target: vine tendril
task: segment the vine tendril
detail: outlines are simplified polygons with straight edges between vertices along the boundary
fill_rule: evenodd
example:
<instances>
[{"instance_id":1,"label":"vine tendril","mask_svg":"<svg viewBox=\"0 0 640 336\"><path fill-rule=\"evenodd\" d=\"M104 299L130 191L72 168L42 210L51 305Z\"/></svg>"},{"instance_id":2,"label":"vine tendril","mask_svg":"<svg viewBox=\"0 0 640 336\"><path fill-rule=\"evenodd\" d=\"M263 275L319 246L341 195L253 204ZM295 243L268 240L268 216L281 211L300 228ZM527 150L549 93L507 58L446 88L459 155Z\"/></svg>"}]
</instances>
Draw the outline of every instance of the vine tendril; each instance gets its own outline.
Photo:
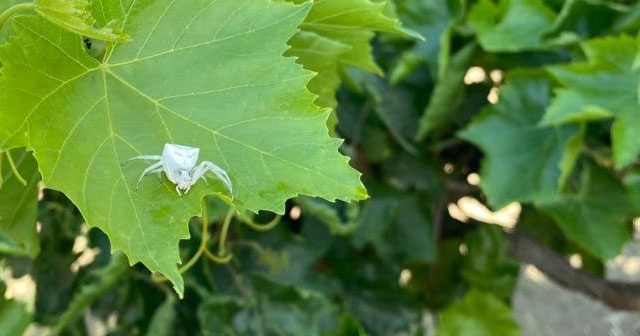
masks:
<instances>
[{"instance_id":1,"label":"vine tendril","mask_svg":"<svg viewBox=\"0 0 640 336\"><path fill-rule=\"evenodd\" d=\"M12 157L9 151L5 151L4 154L6 155L9 165L11 168L13 174L16 178L22 185L26 187L28 183L27 182L21 175L18 170Z\"/></svg>"},{"instance_id":2,"label":"vine tendril","mask_svg":"<svg viewBox=\"0 0 640 336\"><path fill-rule=\"evenodd\" d=\"M194 255L178 269L181 275L189 270L198 260L203 254L208 258L213 261L220 264L226 264L232 259L232 255L226 252L226 239L231 220L234 214L234 209L230 208L224 220L219 242L218 253L214 254L208 249L207 244L210 238L208 230L209 217L208 216L208 210L205 203L202 207L203 211L201 221L201 241L198 249ZM169 280L162 275L153 273L152 277L153 281L162 282Z\"/></svg>"},{"instance_id":3,"label":"vine tendril","mask_svg":"<svg viewBox=\"0 0 640 336\"><path fill-rule=\"evenodd\" d=\"M259 231L268 231L276 227L277 225L280 221L281 217L280 215L276 215L273 219L268 222L263 224L261 223L259 224L254 221L251 217L243 215L238 215L238 218L245 224L254 230Z\"/></svg>"}]
</instances>

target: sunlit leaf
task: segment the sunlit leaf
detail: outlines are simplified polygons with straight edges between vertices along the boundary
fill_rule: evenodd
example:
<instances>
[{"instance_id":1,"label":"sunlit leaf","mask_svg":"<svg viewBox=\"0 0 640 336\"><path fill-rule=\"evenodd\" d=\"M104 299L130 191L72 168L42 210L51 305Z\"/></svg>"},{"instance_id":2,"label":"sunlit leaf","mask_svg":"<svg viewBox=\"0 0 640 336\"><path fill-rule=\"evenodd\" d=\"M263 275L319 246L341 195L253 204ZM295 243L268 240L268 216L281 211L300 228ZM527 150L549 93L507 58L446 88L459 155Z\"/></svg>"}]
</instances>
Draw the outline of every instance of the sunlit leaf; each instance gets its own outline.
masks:
<instances>
[{"instance_id":1,"label":"sunlit leaf","mask_svg":"<svg viewBox=\"0 0 640 336\"><path fill-rule=\"evenodd\" d=\"M35 0L35 8L36 12L55 24L82 35L100 40L111 41L124 41L129 38L127 35L117 32L116 27L117 22L113 20L107 23L107 25L101 28L96 28L96 21L93 17L90 8L90 2L87 0Z\"/></svg>"},{"instance_id":2,"label":"sunlit leaf","mask_svg":"<svg viewBox=\"0 0 640 336\"><path fill-rule=\"evenodd\" d=\"M306 85L312 74L302 69L293 58L282 57L286 44L308 12L309 5L297 6L263 0L247 2L239 6L234 0L193 2L186 6L167 0L152 3L138 2L124 16L124 30L132 36L134 42L117 44L108 50L102 63L89 56L82 47L81 37L64 31L37 17L18 17L13 22L17 36L0 50L0 56L5 66L0 82L0 104L5 107L0 114L0 148L26 145L35 152L46 187L63 191L78 207L89 225L99 227L109 235L113 248L125 251L131 263L143 262L151 271L165 273L180 294L184 290L179 270L178 240L188 238L187 224L189 217L200 214L200 202L204 195L215 193L228 199L225 188L212 179L208 186L200 180L183 198L178 195L173 184L153 176L144 179L137 191L136 182L147 164L138 161L124 164L131 157L142 154L160 154L165 143L174 143L201 148L199 160L210 160L228 172L234 187L233 205L240 210L271 210L282 214L285 200L300 194L346 200L366 198L366 191L358 179L359 175L337 151L341 140L329 138L325 124L327 114L316 107Z\"/></svg>"},{"instance_id":3,"label":"sunlit leaf","mask_svg":"<svg viewBox=\"0 0 640 336\"><path fill-rule=\"evenodd\" d=\"M356 0L313 0L310 12L302 24L300 33L296 34L291 41L292 48L285 54L299 57L299 62L307 68L319 74L309 81L309 89L318 96L316 103L323 107L336 107L335 92L340 82L340 73L343 67L356 67L382 75L382 71L373 59L370 43L375 31L390 32L420 38L417 34L401 27L397 20L388 16L386 10L386 1ZM305 1L291 0L295 2L301 3ZM335 125L330 122L330 127Z\"/></svg>"}]
</instances>

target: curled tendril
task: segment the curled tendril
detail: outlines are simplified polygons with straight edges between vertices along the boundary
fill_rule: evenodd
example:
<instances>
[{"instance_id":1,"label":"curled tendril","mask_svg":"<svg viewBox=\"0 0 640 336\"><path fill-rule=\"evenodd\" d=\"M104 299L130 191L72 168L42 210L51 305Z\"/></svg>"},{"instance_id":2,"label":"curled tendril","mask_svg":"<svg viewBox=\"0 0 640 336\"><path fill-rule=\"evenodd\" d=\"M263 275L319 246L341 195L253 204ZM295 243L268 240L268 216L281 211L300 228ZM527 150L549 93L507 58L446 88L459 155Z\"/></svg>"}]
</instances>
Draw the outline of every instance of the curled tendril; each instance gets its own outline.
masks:
<instances>
[{"instance_id":1,"label":"curled tendril","mask_svg":"<svg viewBox=\"0 0 640 336\"><path fill-rule=\"evenodd\" d=\"M278 223L279 223L281 219L281 215L276 215L273 219L266 223L257 223L249 216L239 214L238 217L242 222L251 228L257 231L268 231L276 227Z\"/></svg>"}]
</instances>

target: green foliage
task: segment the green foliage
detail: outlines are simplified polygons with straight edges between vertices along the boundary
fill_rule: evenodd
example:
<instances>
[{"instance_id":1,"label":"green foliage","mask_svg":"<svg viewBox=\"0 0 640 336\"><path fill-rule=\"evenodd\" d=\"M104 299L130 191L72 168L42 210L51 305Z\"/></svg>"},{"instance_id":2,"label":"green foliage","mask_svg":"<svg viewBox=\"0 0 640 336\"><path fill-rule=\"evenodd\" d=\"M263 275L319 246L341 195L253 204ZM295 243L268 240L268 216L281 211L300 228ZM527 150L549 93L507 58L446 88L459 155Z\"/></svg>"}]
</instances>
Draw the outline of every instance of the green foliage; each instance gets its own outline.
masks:
<instances>
[{"instance_id":1,"label":"green foliage","mask_svg":"<svg viewBox=\"0 0 640 336\"><path fill-rule=\"evenodd\" d=\"M592 40L581 45L588 61L562 66L551 67L550 71L564 87L556 90L556 96L548 110L542 122L546 125L557 125L565 123L577 123L612 118L616 119L612 125L611 136L614 163L620 168L636 161L640 150L640 139L637 135L640 131L640 120L638 116L638 89L640 72L633 65L638 52L637 44L634 38L624 36Z\"/></svg>"},{"instance_id":2,"label":"green foliage","mask_svg":"<svg viewBox=\"0 0 640 336\"><path fill-rule=\"evenodd\" d=\"M532 237L556 251L559 259L577 252L584 258L583 271L601 277L604 262L616 256L632 235L632 219L640 214L640 119L638 101L640 4L610 0L444 0L195 0L186 5L172 0L38 0L32 3L10 0L0 3L0 249L3 278L29 275L37 285L32 313L20 301L4 299L0 304L0 332L19 334L31 323L52 334L87 335L86 320L104 325L109 335L420 335L433 332L424 322L429 315L435 322L437 335L519 335L510 303L518 279L519 263L511 257L511 229ZM137 179L150 162L126 160L141 154L160 154L165 142L200 147L200 158L221 166L232 177L233 196L217 180L197 183L182 197L164 174ZM517 201L522 209L509 231L463 206L464 201L475 200L494 210Z\"/></svg>"},{"instance_id":3,"label":"green foliage","mask_svg":"<svg viewBox=\"0 0 640 336\"><path fill-rule=\"evenodd\" d=\"M502 299L509 299L515 288L519 267L518 263L507 256L508 240L498 227L483 226L476 231L470 234L465 238L468 254L464 259L461 271L462 277L475 288L480 289Z\"/></svg>"},{"instance_id":4,"label":"green foliage","mask_svg":"<svg viewBox=\"0 0 640 336\"><path fill-rule=\"evenodd\" d=\"M555 201L547 203L543 202L540 208L554 218L568 239L573 241L594 256L604 260L610 259L619 254L622 247L632 236L628 226L632 213L631 205L626 191L621 182L614 177L608 172L597 167L587 167L582 173L579 190L577 192L559 196Z\"/></svg>"},{"instance_id":5,"label":"green foliage","mask_svg":"<svg viewBox=\"0 0 640 336\"><path fill-rule=\"evenodd\" d=\"M469 25L478 33L478 41L485 50L493 52L509 52L523 50L540 49L545 46L543 39L545 32L554 21L556 14L546 6L542 0L500 0L496 1L490 0L479 0L471 9L469 15Z\"/></svg>"},{"instance_id":6,"label":"green foliage","mask_svg":"<svg viewBox=\"0 0 640 336\"><path fill-rule=\"evenodd\" d=\"M331 313L330 306L326 298L317 293L298 289L294 287L276 283L264 278L255 278L253 282L257 293L256 298L251 300L238 298L233 296L212 296L200 305L198 316L203 327L205 335L266 335L270 334L285 335L325 335L327 331L322 329L323 316Z\"/></svg>"},{"instance_id":7,"label":"green foliage","mask_svg":"<svg viewBox=\"0 0 640 336\"><path fill-rule=\"evenodd\" d=\"M416 38L421 38L416 33L402 28L397 20L393 17L389 17L384 2L377 2L369 0L312 0L311 8L298 33L294 35L290 41L291 48L286 52L284 56L295 56L305 68L315 72L315 76L309 80L308 87L310 91L318 96L315 102L318 106L334 108L337 104L335 97L335 93L340 83L340 74L348 67L354 67L382 75L382 71L373 58L370 43L375 31L402 34ZM330 129L334 129L336 121L333 113L328 124ZM286 0L296 3L304 3L306 0Z\"/></svg>"},{"instance_id":8,"label":"green foliage","mask_svg":"<svg viewBox=\"0 0 640 336\"><path fill-rule=\"evenodd\" d=\"M517 325L511 316L508 306L494 296L475 289L470 289L462 299L453 303L450 307L443 311L437 336L446 336L463 335L476 336L504 335L506 336L519 335L519 331Z\"/></svg>"},{"instance_id":9,"label":"green foliage","mask_svg":"<svg viewBox=\"0 0 640 336\"><path fill-rule=\"evenodd\" d=\"M581 146L582 134L578 126L562 126L551 128L545 128L537 126L550 100L549 81L543 73L525 73L516 72L508 74L509 83L503 87L498 104L488 107L459 135L483 148L486 155L481 169L482 186L487 195L490 204L498 208L502 207L513 201L535 202L553 199L573 167Z\"/></svg>"}]
</instances>

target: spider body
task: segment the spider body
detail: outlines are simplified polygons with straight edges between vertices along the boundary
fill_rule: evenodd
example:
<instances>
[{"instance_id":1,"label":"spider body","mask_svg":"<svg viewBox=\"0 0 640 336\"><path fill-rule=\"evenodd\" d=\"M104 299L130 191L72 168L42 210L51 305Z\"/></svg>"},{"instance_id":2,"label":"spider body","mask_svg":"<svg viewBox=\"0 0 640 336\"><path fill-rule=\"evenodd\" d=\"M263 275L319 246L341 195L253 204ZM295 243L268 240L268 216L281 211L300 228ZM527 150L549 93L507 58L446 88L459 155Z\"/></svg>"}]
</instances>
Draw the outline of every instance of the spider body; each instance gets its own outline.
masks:
<instances>
[{"instance_id":1,"label":"spider body","mask_svg":"<svg viewBox=\"0 0 640 336\"><path fill-rule=\"evenodd\" d=\"M154 173L160 172L164 172L169 180L176 185L176 192L181 196L189 191L192 185L202 178L208 185L205 175L209 171L215 174L218 179L222 181L233 197L231 181L226 172L221 168L209 161L203 161L197 164L200 149L198 148L174 144L165 144L162 155L143 155L134 157L128 160L153 160L158 161L151 165L144 170L138 180L138 186L144 176Z\"/></svg>"}]
</instances>

